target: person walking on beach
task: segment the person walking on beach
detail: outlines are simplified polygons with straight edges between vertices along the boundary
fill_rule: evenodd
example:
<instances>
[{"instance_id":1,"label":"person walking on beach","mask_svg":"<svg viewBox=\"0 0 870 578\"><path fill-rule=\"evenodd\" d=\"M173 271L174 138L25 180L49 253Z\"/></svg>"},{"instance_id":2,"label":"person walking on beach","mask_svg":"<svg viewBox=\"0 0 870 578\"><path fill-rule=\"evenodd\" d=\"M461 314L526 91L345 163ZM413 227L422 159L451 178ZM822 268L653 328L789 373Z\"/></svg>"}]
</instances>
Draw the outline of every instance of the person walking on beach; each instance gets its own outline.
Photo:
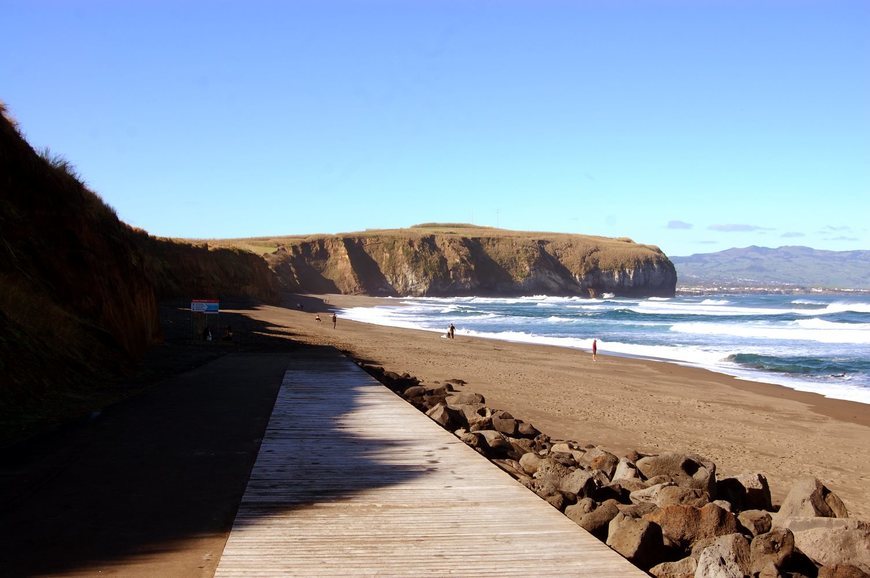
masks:
<instances>
[{"instance_id":1,"label":"person walking on beach","mask_svg":"<svg viewBox=\"0 0 870 578\"><path fill-rule=\"evenodd\" d=\"M333 329L337 328L336 327L337 322L337 318L336 313L333 313L332 315L332 319Z\"/></svg>"},{"instance_id":2,"label":"person walking on beach","mask_svg":"<svg viewBox=\"0 0 870 578\"><path fill-rule=\"evenodd\" d=\"M592 360L596 362L597 354L597 339L593 339L592 348Z\"/></svg>"},{"instance_id":3,"label":"person walking on beach","mask_svg":"<svg viewBox=\"0 0 870 578\"><path fill-rule=\"evenodd\" d=\"M449 325L448 334L448 338L453 339L454 339L455 329L454 325L452 323Z\"/></svg>"}]
</instances>

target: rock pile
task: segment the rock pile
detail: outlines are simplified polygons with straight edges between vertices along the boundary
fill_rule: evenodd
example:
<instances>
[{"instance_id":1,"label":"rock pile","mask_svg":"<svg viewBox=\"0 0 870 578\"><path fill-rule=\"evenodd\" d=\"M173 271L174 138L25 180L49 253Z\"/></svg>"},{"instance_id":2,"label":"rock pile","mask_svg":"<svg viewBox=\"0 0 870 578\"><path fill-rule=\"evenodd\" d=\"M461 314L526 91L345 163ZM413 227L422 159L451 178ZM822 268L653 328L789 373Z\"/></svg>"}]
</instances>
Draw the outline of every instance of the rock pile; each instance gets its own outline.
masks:
<instances>
[{"instance_id":1,"label":"rock pile","mask_svg":"<svg viewBox=\"0 0 870 578\"><path fill-rule=\"evenodd\" d=\"M651 456L636 452L620 457L599 446L567 440L555 440L507 412L487 407L483 395L455 389L466 384L459 379L429 387L408 374L399 375L376 366L362 365L367 371L560 511L637 566L658 578L707 577L811 577L839 578L870 577L870 523L850 518L842 501L816 478L798 480L779 508L774 507L766 477L756 472L718 478L716 464L700 455L670 452Z\"/></svg>"}]
</instances>

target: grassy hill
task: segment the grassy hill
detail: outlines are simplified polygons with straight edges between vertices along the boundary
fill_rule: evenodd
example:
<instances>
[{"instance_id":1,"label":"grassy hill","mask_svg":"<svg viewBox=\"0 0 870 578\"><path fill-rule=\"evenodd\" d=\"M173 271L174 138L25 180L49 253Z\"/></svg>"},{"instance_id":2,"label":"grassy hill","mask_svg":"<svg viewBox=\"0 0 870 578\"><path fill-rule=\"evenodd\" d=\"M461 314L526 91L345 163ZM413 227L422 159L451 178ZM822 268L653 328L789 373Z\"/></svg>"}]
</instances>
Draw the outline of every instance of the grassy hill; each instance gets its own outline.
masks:
<instances>
[{"instance_id":1,"label":"grassy hill","mask_svg":"<svg viewBox=\"0 0 870 578\"><path fill-rule=\"evenodd\" d=\"M735 248L713 253L670 258L677 269L680 286L761 287L792 287L870 290L870 251L848 251L842 252L818 250L799 246L785 246L777 248L751 247Z\"/></svg>"},{"instance_id":2,"label":"grassy hill","mask_svg":"<svg viewBox=\"0 0 870 578\"><path fill-rule=\"evenodd\" d=\"M52 423L61 422L118 398L124 392L117 387L117 380L129 374L148 349L160 341L157 300L199 297L239 298L273 302L278 299L278 281L261 257L244 251L210 247L155 238L120 221L114 211L83 185L71 165L59 156L34 151L0 105L0 323L0 444Z\"/></svg>"}]
</instances>

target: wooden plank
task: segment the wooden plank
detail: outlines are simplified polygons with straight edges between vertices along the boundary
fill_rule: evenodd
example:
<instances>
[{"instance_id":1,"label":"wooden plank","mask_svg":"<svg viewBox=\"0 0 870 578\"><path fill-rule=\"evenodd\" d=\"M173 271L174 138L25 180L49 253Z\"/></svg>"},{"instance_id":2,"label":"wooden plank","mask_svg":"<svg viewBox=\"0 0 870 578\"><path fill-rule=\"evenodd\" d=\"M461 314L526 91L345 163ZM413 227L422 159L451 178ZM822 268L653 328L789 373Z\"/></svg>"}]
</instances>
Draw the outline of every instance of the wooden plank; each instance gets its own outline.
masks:
<instances>
[{"instance_id":1,"label":"wooden plank","mask_svg":"<svg viewBox=\"0 0 870 578\"><path fill-rule=\"evenodd\" d=\"M511 576L549 575L609 577L646 575L452 435L344 358L300 360L287 371L253 471L216 573L218 577L255 576Z\"/></svg>"}]
</instances>

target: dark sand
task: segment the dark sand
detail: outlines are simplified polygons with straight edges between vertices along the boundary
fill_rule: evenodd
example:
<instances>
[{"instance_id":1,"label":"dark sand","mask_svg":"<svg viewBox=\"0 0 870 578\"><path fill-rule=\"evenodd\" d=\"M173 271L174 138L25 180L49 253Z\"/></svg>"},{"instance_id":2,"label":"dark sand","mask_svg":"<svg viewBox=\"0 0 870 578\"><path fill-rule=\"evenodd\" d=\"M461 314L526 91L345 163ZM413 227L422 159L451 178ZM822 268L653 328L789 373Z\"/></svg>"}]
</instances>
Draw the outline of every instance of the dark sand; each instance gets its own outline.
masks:
<instances>
[{"instance_id":1,"label":"dark sand","mask_svg":"<svg viewBox=\"0 0 870 578\"><path fill-rule=\"evenodd\" d=\"M457 377L468 382L465 388L485 395L489 406L507 410L555 437L602 445L618 453L634 449L644 452L678 451L699 453L717 462L720 477L745 472L763 472L768 476L775 501L783 499L795 477L817 476L842 498L853 516L870 520L870 405L832 399L779 386L740 380L705 370L668 363L610 356L600 350L597 363L588 353L562 348L511 343L461 336L448 340L435 333L339 321L337 329L313 321L313 313L265 307L252 314L266 323L286 325L309 343L329 344L398 373L407 372L430 384ZM373 305L380 301L372 298L329 295L319 308ZM318 307L315 298L306 309Z\"/></svg>"}]
</instances>

